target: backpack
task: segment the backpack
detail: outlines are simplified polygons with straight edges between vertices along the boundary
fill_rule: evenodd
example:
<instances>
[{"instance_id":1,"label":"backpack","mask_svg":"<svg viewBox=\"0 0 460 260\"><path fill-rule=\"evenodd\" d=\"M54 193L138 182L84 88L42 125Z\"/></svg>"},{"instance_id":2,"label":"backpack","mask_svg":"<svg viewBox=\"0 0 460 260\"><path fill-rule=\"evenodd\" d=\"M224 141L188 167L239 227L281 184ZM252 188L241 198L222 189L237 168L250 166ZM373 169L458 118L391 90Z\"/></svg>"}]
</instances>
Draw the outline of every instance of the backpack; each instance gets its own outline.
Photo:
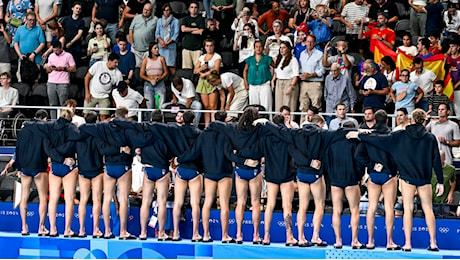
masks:
<instances>
[{"instance_id":1,"label":"backpack","mask_svg":"<svg viewBox=\"0 0 460 260\"><path fill-rule=\"evenodd\" d=\"M29 60L29 55L31 54L27 54L25 59L21 61L20 73L22 82L27 83L31 85L33 85L38 78L40 71L35 62Z\"/></svg>"}]
</instances>

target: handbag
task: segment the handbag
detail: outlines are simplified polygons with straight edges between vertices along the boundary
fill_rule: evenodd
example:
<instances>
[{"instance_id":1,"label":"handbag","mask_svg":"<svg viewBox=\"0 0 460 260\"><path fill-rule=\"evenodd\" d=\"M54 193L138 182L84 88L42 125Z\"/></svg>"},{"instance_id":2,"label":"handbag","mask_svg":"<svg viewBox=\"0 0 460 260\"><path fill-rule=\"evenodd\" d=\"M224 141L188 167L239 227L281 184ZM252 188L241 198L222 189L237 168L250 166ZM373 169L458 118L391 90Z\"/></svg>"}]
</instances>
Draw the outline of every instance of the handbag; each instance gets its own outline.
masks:
<instances>
[{"instance_id":1,"label":"handbag","mask_svg":"<svg viewBox=\"0 0 460 260\"><path fill-rule=\"evenodd\" d=\"M12 26L17 28L23 24L23 20L19 18L11 18L10 23Z\"/></svg>"}]
</instances>

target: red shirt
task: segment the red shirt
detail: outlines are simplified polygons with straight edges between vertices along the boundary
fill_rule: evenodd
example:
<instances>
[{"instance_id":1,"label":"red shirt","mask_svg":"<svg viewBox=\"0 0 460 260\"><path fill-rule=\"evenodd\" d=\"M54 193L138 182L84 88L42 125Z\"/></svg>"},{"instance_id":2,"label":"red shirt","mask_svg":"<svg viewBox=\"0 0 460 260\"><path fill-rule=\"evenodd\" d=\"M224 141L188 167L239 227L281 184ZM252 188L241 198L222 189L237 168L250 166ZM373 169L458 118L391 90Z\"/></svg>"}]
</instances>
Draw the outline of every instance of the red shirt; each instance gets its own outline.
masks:
<instances>
[{"instance_id":1,"label":"red shirt","mask_svg":"<svg viewBox=\"0 0 460 260\"><path fill-rule=\"evenodd\" d=\"M383 30L378 29L380 28L372 28L372 29L365 32L364 35L365 38L370 38L370 49L374 54L374 51L377 39L373 39L372 35L376 34L377 35L381 37L386 41L394 45L396 36L394 31L390 29L386 28Z\"/></svg>"},{"instance_id":2,"label":"red shirt","mask_svg":"<svg viewBox=\"0 0 460 260\"><path fill-rule=\"evenodd\" d=\"M430 46L429 51L430 52L434 54L434 55L442 53L442 47L438 45L434 45L436 46Z\"/></svg>"},{"instance_id":3,"label":"red shirt","mask_svg":"<svg viewBox=\"0 0 460 260\"><path fill-rule=\"evenodd\" d=\"M274 32L273 31L273 29L272 25L274 21L278 19L282 21L283 23L282 33L284 34L284 29L288 27L289 14L286 10L280 9L278 14L276 15L270 10L261 15L258 20L258 24L259 28L265 23L267 26L268 31Z\"/></svg>"}]
</instances>

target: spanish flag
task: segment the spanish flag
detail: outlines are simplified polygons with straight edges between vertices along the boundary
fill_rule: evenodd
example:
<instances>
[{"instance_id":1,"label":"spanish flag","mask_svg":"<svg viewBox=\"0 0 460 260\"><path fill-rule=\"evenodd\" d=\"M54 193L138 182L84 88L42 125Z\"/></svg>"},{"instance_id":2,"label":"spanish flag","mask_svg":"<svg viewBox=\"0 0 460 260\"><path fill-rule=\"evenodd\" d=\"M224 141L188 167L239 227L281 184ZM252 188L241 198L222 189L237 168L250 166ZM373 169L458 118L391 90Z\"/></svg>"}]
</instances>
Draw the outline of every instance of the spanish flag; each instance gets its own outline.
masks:
<instances>
[{"instance_id":1,"label":"spanish flag","mask_svg":"<svg viewBox=\"0 0 460 260\"><path fill-rule=\"evenodd\" d=\"M375 43L374 54L374 61L378 64L382 63L381 62L381 59L385 56L389 56L394 60L396 61L397 57L398 54L384 44L380 41L376 41Z\"/></svg>"}]
</instances>

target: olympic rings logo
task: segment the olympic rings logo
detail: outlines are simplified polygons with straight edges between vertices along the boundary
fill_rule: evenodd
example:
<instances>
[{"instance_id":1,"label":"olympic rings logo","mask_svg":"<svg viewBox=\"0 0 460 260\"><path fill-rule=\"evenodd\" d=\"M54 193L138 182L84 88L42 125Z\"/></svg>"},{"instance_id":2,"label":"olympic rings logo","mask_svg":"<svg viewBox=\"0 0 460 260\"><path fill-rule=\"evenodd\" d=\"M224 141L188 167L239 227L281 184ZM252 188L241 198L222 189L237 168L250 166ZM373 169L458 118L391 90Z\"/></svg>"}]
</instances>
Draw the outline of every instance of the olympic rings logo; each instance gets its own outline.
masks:
<instances>
[{"instance_id":1,"label":"olympic rings logo","mask_svg":"<svg viewBox=\"0 0 460 260\"><path fill-rule=\"evenodd\" d=\"M441 227L438 229L440 233L444 233L444 234L449 232L449 228L447 227Z\"/></svg>"}]
</instances>

